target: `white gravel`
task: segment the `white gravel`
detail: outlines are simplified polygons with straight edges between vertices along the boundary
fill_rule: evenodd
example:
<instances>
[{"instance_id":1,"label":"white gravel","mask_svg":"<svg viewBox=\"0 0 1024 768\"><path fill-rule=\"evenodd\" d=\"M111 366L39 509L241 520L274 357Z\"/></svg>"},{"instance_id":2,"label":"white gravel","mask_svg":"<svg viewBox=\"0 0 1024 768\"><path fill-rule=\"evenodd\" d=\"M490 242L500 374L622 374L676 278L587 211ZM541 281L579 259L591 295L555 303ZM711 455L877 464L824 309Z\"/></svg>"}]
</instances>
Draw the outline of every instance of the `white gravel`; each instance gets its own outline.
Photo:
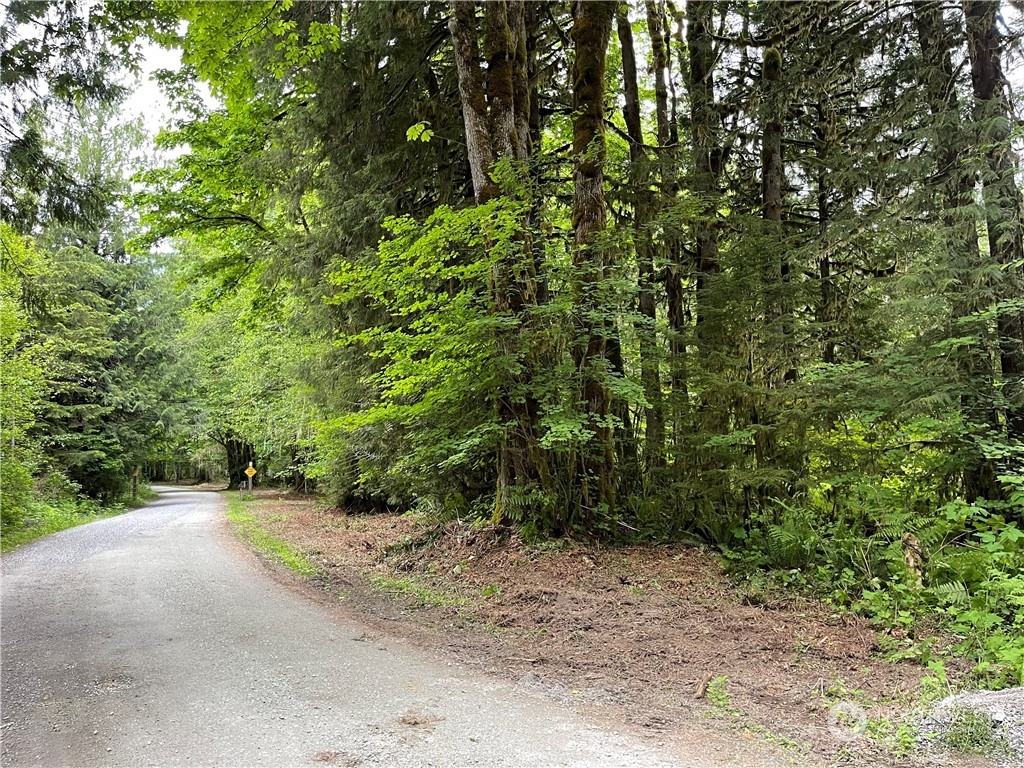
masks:
<instances>
[{"instance_id":1,"label":"white gravel","mask_svg":"<svg viewBox=\"0 0 1024 768\"><path fill-rule=\"evenodd\" d=\"M1010 754L997 755L1010 765L1017 766L1024 765L1024 686L997 691L969 691L950 696L937 703L921 724L921 732L931 741L943 741L957 719L962 717L964 712L976 713L991 724L993 737L1010 748Z\"/></svg>"}]
</instances>

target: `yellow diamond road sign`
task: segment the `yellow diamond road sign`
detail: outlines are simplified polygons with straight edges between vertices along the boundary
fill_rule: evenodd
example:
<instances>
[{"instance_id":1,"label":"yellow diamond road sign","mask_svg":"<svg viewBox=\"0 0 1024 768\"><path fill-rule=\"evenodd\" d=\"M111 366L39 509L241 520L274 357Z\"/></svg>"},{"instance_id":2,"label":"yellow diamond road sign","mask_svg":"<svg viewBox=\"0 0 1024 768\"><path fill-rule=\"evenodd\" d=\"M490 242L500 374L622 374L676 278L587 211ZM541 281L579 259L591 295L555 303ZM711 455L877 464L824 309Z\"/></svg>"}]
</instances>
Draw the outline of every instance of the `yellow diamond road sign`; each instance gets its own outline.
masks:
<instances>
[{"instance_id":1,"label":"yellow diamond road sign","mask_svg":"<svg viewBox=\"0 0 1024 768\"><path fill-rule=\"evenodd\" d=\"M254 467L250 466L245 470L245 474L250 478L254 476L257 472L257 471Z\"/></svg>"}]
</instances>

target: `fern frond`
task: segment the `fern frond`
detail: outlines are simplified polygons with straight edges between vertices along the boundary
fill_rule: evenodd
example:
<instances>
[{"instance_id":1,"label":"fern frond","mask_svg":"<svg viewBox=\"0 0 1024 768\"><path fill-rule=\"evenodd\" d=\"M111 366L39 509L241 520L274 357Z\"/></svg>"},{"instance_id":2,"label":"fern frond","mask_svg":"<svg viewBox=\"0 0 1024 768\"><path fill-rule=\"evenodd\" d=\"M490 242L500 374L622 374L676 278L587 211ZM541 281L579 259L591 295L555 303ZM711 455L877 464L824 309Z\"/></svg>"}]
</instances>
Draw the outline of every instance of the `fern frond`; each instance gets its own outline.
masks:
<instances>
[{"instance_id":1,"label":"fern frond","mask_svg":"<svg viewBox=\"0 0 1024 768\"><path fill-rule=\"evenodd\" d=\"M969 603L970 599L970 594L965 583L961 581L952 581L936 585L930 588L930 591L937 599L946 604L953 605L963 605Z\"/></svg>"}]
</instances>

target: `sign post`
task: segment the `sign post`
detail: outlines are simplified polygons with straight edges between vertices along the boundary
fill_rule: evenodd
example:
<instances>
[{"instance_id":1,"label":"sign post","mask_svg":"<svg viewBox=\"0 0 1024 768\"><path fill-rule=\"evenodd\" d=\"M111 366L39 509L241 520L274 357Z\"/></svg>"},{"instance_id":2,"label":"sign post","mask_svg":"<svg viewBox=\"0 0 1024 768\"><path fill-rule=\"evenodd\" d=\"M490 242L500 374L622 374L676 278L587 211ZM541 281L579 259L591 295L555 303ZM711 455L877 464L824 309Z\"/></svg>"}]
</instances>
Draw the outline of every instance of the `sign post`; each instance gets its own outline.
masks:
<instances>
[{"instance_id":1,"label":"sign post","mask_svg":"<svg viewBox=\"0 0 1024 768\"><path fill-rule=\"evenodd\" d=\"M253 462L250 460L248 468L244 471L248 478L248 492L252 495L253 487L253 478L258 471L253 467Z\"/></svg>"}]
</instances>

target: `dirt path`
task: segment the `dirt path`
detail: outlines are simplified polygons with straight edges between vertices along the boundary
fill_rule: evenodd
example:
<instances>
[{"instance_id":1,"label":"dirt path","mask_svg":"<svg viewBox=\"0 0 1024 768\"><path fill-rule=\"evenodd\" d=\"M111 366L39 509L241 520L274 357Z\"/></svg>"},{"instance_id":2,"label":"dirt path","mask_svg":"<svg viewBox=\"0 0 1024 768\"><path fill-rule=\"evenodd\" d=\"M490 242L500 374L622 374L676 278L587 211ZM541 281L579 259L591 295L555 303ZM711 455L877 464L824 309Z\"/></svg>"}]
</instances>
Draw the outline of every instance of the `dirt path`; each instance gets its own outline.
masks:
<instances>
[{"instance_id":1,"label":"dirt path","mask_svg":"<svg viewBox=\"0 0 1024 768\"><path fill-rule=\"evenodd\" d=\"M786 765L764 749L733 749L721 759L700 740L660 743L664 739L643 739L599 718L585 717L525 680L518 684L482 674L363 621L348 619L316 602L268 577L268 571L225 531L221 498L210 493L164 488L158 501L138 510L41 539L1 558L2 762L4 766L293 766L331 764L349 766L619 766L754 767Z\"/></svg>"},{"instance_id":2,"label":"dirt path","mask_svg":"<svg viewBox=\"0 0 1024 768\"><path fill-rule=\"evenodd\" d=\"M765 747L791 764L873 766L988 766L990 761L916 751L903 756L913 742L905 725L927 670L915 664L882 662L877 653L881 637L863 621L838 614L816 601L745 595L728 581L713 554L684 546L608 550L574 545L563 549L529 547L506 533L451 524L445 532L430 528L413 518L393 515L349 516L308 501L265 492L250 508L266 528L306 553L325 575L313 581L323 593L340 600L351 615L419 645L444 650L464 663L614 722L628 723L655 743L690 743L695 736L719 751L715 764L726 765L730 748L736 754Z\"/></svg>"}]
</instances>

